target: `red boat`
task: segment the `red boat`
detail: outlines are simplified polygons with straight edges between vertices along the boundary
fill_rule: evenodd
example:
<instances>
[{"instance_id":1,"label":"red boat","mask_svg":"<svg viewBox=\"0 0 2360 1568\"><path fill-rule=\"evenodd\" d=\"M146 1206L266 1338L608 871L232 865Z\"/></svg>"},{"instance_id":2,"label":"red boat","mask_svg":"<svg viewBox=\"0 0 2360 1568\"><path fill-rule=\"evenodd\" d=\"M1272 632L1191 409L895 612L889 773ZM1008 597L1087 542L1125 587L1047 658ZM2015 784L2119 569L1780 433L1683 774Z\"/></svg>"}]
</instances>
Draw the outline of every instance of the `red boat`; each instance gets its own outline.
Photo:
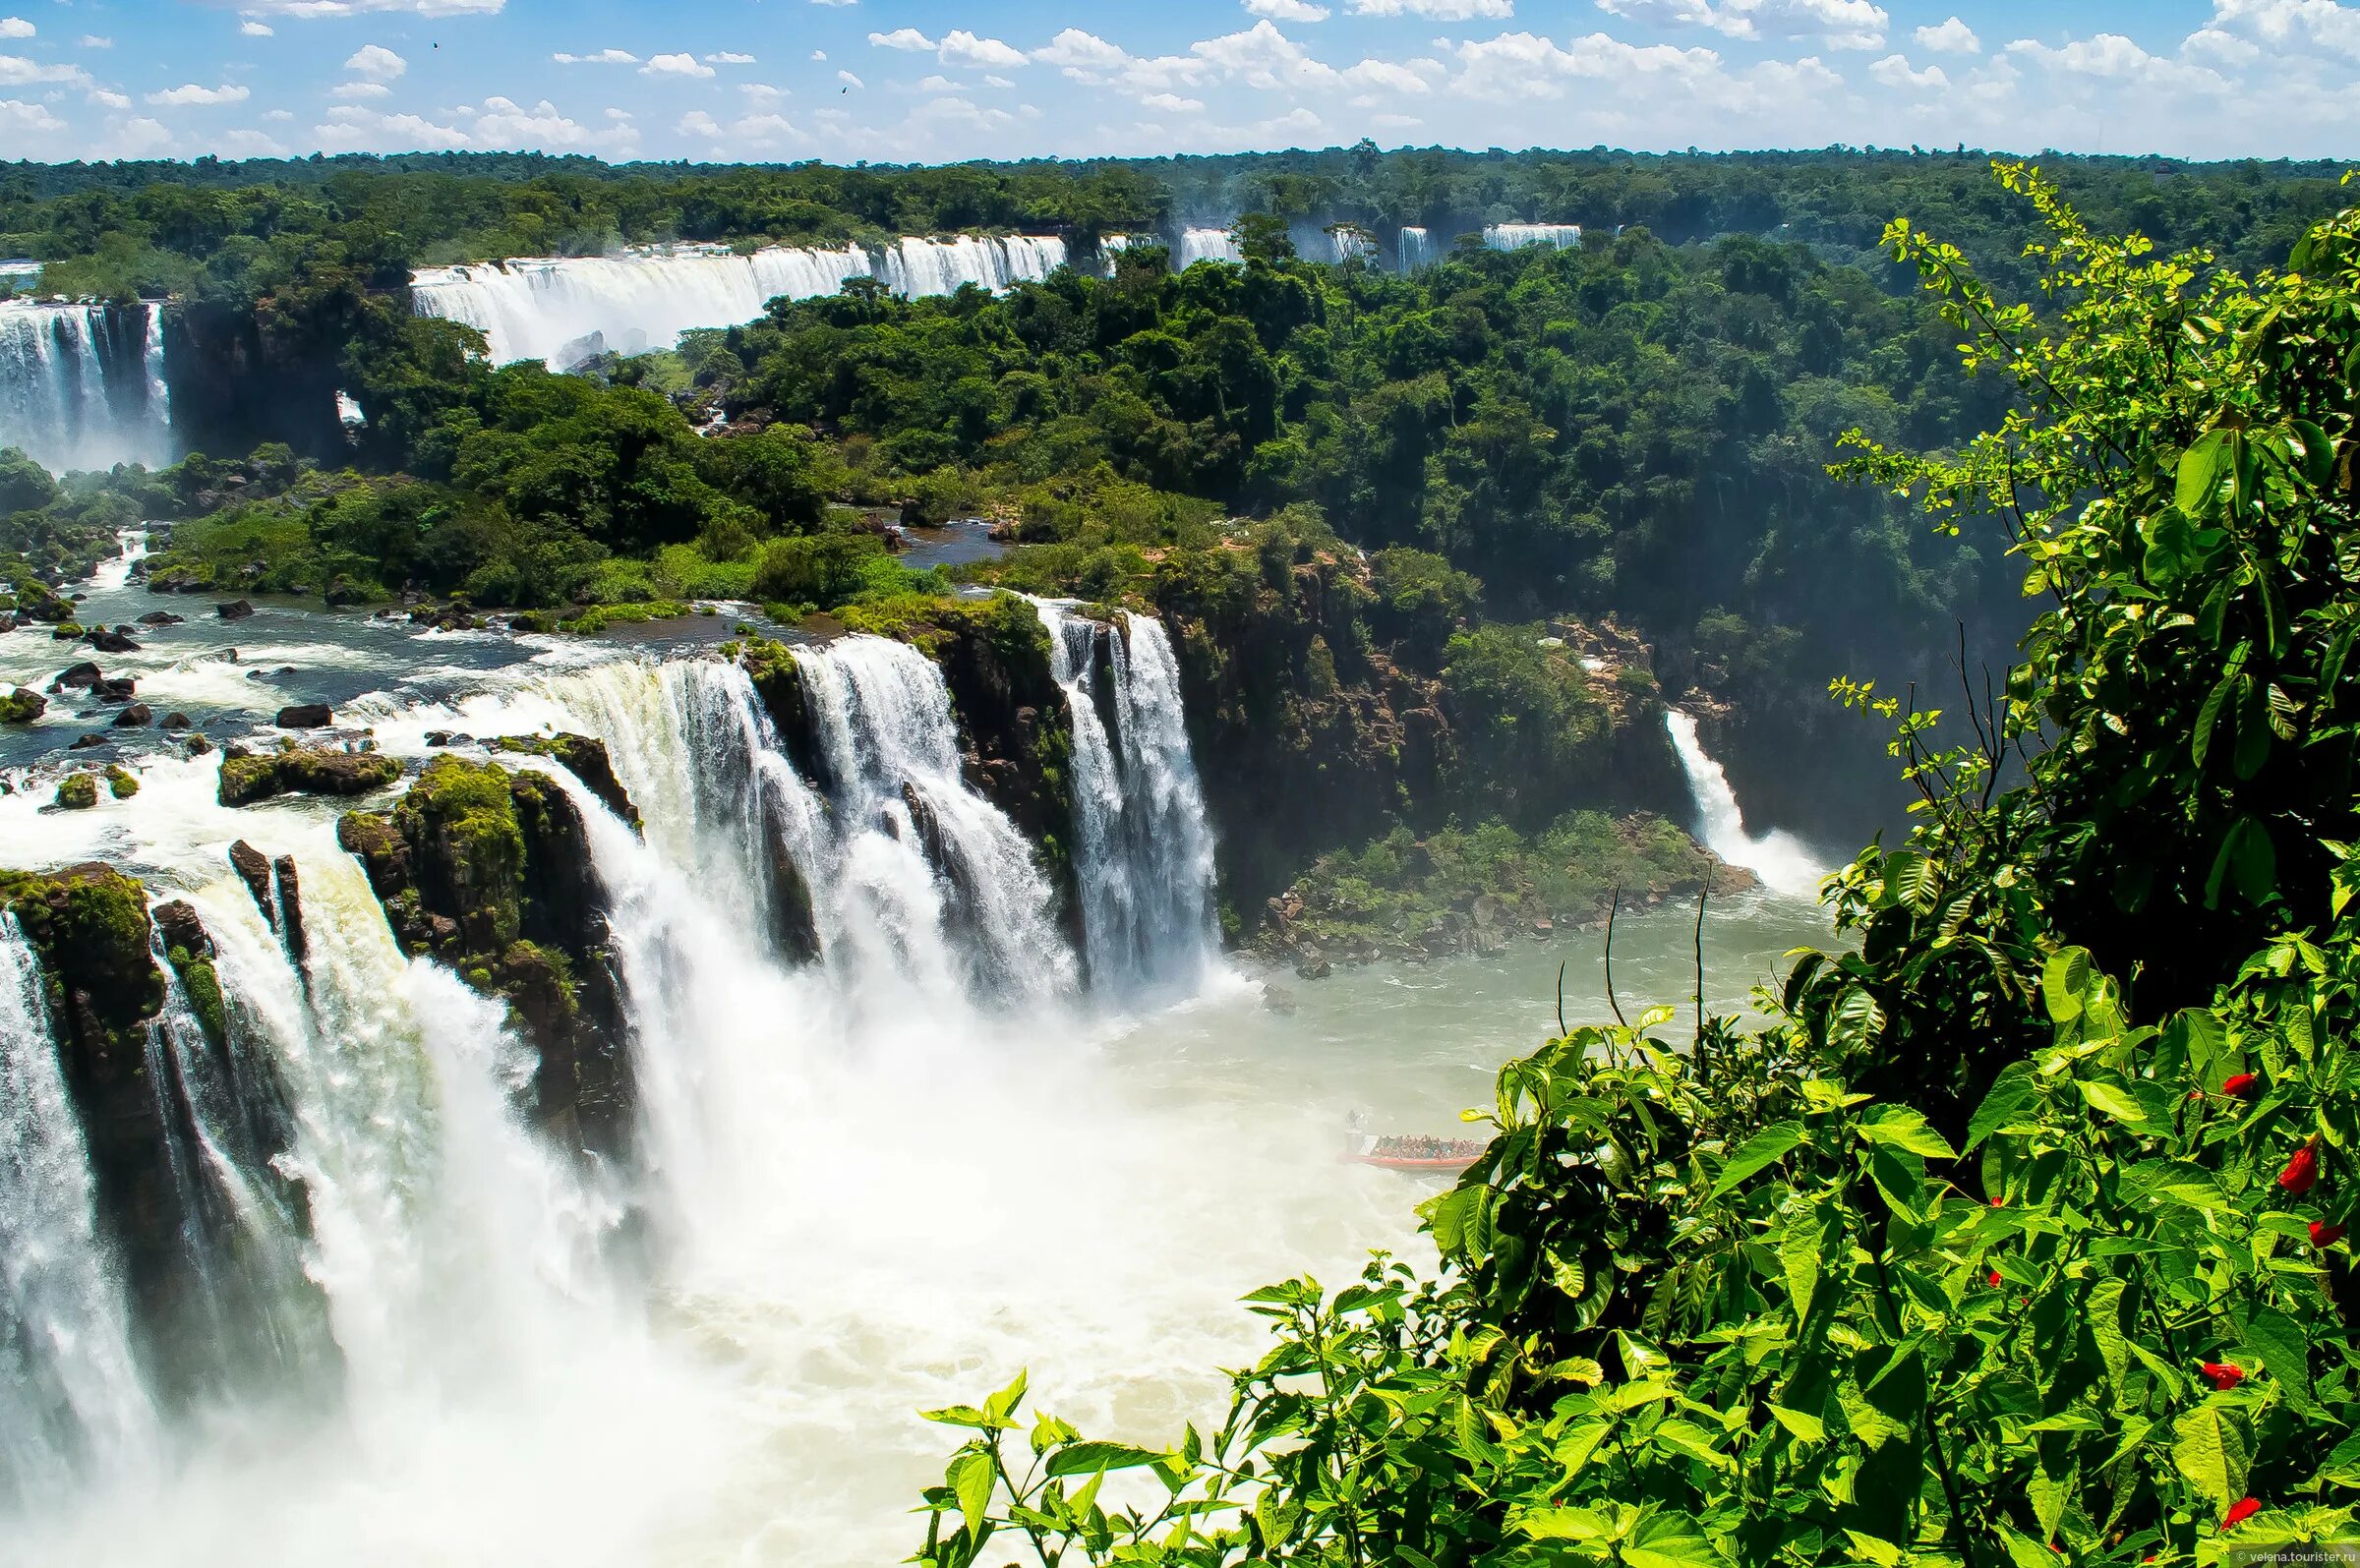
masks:
<instances>
[{"instance_id":1,"label":"red boat","mask_svg":"<svg viewBox=\"0 0 2360 1568\"><path fill-rule=\"evenodd\" d=\"M1450 1139L1409 1135L1377 1136L1362 1134L1344 1156L1351 1161L1392 1170L1416 1172L1456 1173L1472 1165L1489 1145L1484 1140Z\"/></svg>"}]
</instances>

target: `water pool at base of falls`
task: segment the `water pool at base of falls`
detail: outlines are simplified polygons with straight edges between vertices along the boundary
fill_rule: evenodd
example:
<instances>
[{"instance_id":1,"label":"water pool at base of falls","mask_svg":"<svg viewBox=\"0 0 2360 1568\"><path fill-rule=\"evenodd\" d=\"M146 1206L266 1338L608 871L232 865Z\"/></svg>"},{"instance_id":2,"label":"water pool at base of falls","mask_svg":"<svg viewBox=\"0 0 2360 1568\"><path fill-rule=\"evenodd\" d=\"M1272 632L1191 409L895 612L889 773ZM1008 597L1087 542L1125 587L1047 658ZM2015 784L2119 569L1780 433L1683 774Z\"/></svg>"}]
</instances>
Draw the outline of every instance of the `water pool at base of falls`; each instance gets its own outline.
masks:
<instances>
[{"instance_id":1,"label":"water pool at base of falls","mask_svg":"<svg viewBox=\"0 0 2360 1568\"><path fill-rule=\"evenodd\" d=\"M308 1192L310 1231L296 1236L252 1172L233 1222L249 1291L274 1295L273 1375L225 1370L171 1413L125 1366L122 1295L56 1119L0 1119L0 1246L43 1259L0 1304L48 1338L0 1403L0 1461L38 1483L0 1488L0 1564L606 1566L870 1565L904 1558L920 1533L907 1511L957 1438L916 1412L974 1400L1029 1368L1034 1403L1096 1434L1158 1443L1221 1408L1220 1367L1254 1361L1264 1334L1236 1298L1303 1271L1339 1286L1374 1248L1428 1258L1412 1211L1432 1183L1341 1160L1349 1112L1387 1132L1450 1135L1504 1062L1554 1032L1561 962L1569 1020L1606 1016L1596 932L1421 967L1368 966L1316 981L1253 970L1212 951L1203 885L1210 864L1173 830L1196 806L1157 635L1135 625L1121 657L1078 630L1059 673L1116 720L1089 760L1103 816L1074 852L1116 925L1071 951L1008 824L961 781L940 676L903 646L860 639L796 651L826 768L810 777L790 763L743 670L682 650L459 640L471 657L292 610L226 634L309 639L369 683L338 716L405 762L436 754L426 736L570 729L602 738L646 829L636 835L565 775L551 774L583 815L627 1005L640 1132L628 1162L577 1160L516 1113L522 1047L499 1008L437 963L403 958L334 820L354 803L292 798L235 811L214 801L215 759L141 754L137 797L57 813L30 790L0 799L0 867L104 858L192 905L212 939L240 1048L269 1062L293 1123L282 1173ZM1735 1008L1793 946L1826 936L1810 905L1760 893L1713 904L1704 928L1707 1002ZM1623 919L1614 953L1622 1006L1688 997L1693 912L1668 908ZM224 858L235 838L298 866L307 952L295 960ZM6 1081L54 1106L57 1085L23 1049L33 1013L21 938L0 929L0 1016L14 1019ZM818 958L789 962L765 925L782 842L809 885ZM185 1158L197 1182L224 1137L193 1092ZM187 1039L158 1033L158 1075L188 1081L166 1049Z\"/></svg>"}]
</instances>

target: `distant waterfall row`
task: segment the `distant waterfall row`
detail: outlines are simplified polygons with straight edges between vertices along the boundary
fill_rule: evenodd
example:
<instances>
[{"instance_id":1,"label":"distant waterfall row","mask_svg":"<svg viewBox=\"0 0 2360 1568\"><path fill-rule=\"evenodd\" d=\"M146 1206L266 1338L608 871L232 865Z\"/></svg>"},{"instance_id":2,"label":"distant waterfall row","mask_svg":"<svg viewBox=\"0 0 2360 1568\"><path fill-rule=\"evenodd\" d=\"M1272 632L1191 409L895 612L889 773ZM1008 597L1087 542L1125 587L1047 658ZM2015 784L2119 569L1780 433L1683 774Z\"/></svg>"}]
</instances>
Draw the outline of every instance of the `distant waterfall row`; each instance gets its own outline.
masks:
<instances>
[{"instance_id":1,"label":"distant waterfall row","mask_svg":"<svg viewBox=\"0 0 2360 1568\"><path fill-rule=\"evenodd\" d=\"M214 1422L308 1394L392 1448L430 1391L500 1375L565 1380L642 1309L648 1272L777 1225L780 1207L826 1216L870 1108L849 1112L830 1083L857 1066L864 1085L959 1072L962 1053L1013 1049L1057 1017L1191 996L1216 968L1211 844L1183 725L1177 662L1159 624L1140 616L1099 624L1044 603L1056 679L1072 705L1073 921L1039 853L973 783L942 669L907 645L863 636L793 651L791 722L743 667L716 660L620 661L492 693L467 719L483 727L560 723L600 738L642 831L571 774L549 768L586 845L570 885L613 962L637 1125L611 1158L528 1114L537 1065L521 1019L439 961L403 958L370 879L323 815L218 809L205 788L150 824L184 894L152 911L167 996L136 1067L93 1050L87 1007L44 989L41 956L15 917L0 913L0 1515L78 1481L136 1485L186 1455L184 1410ZM272 837L230 876L217 846L244 834ZM447 718L387 709L380 732Z\"/></svg>"},{"instance_id":2,"label":"distant waterfall row","mask_svg":"<svg viewBox=\"0 0 2360 1568\"><path fill-rule=\"evenodd\" d=\"M0 300L0 447L19 447L51 471L108 468L119 462L165 463L173 458L160 303L134 308L97 304L55 304Z\"/></svg>"},{"instance_id":3,"label":"distant waterfall row","mask_svg":"<svg viewBox=\"0 0 2360 1568\"><path fill-rule=\"evenodd\" d=\"M560 370L606 351L632 354L674 347L683 331L738 324L758 318L773 297L799 299L835 294L850 278L870 277L905 297L950 294L968 283L998 291L1017 281L1041 279L1066 263L1066 246L1059 237L958 237L950 239L904 238L888 246L832 249L771 246L745 254L710 247L634 251L617 257L522 260L422 270L412 277L417 312L457 320L485 331L495 364L537 358Z\"/></svg>"}]
</instances>

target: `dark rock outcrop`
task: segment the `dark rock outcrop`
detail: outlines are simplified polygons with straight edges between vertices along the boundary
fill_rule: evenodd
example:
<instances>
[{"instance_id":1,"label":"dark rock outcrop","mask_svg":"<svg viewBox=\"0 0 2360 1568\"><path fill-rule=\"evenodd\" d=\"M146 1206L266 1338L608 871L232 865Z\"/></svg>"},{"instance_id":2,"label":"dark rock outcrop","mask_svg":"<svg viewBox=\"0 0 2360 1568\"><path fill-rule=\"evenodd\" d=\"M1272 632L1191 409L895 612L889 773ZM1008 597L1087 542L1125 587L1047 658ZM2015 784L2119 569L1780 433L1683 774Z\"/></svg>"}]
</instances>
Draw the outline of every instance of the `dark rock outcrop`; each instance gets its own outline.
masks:
<instances>
[{"instance_id":1,"label":"dark rock outcrop","mask_svg":"<svg viewBox=\"0 0 2360 1568\"><path fill-rule=\"evenodd\" d=\"M95 663L85 661L71 666L54 677L48 689L54 695L68 690L88 689L102 678L102 670Z\"/></svg>"},{"instance_id":2,"label":"dark rock outcrop","mask_svg":"<svg viewBox=\"0 0 2360 1568\"><path fill-rule=\"evenodd\" d=\"M433 760L391 814L351 813L339 822L338 842L361 859L403 951L442 960L478 990L503 999L539 1059L527 1109L551 1132L578 1149L612 1158L625 1151L629 1135L632 1093L620 989L609 946L609 895L592 862L582 817L567 793L538 774L443 755Z\"/></svg>"},{"instance_id":3,"label":"dark rock outcrop","mask_svg":"<svg viewBox=\"0 0 2360 1568\"><path fill-rule=\"evenodd\" d=\"M27 725L38 720L46 710L48 700L40 694L23 687L18 687L0 696L0 724L13 725Z\"/></svg>"},{"instance_id":4,"label":"dark rock outcrop","mask_svg":"<svg viewBox=\"0 0 2360 1568\"><path fill-rule=\"evenodd\" d=\"M241 599L222 603L215 607L217 614L223 621L235 621L250 617L255 613L255 609L250 601Z\"/></svg>"},{"instance_id":5,"label":"dark rock outcrop","mask_svg":"<svg viewBox=\"0 0 2360 1568\"><path fill-rule=\"evenodd\" d=\"M151 709L146 703L134 703L116 714L112 722L113 727L126 728L147 726L154 721Z\"/></svg>"},{"instance_id":6,"label":"dark rock outcrop","mask_svg":"<svg viewBox=\"0 0 2360 1568\"><path fill-rule=\"evenodd\" d=\"M546 757L556 761L572 773L612 813L637 831L642 825L638 812L614 770L612 760L604 741L567 731L550 735L516 735L494 738L490 744L497 751ZM447 744L450 737L444 734L442 743Z\"/></svg>"},{"instance_id":7,"label":"dark rock outcrop","mask_svg":"<svg viewBox=\"0 0 2360 1568\"><path fill-rule=\"evenodd\" d=\"M276 726L283 728L316 728L328 726L332 722L332 711L327 704L303 704L286 706L279 709L273 721Z\"/></svg>"},{"instance_id":8,"label":"dark rock outcrop","mask_svg":"<svg viewBox=\"0 0 2360 1568\"><path fill-rule=\"evenodd\" d=\"M113 654L136 652L143 646L129 635L100 628L88 632L85 639L93 650Z\"/></svg>"},{"instance_id":9,"label":"dark rock outcrop","mask_svg":"<svg viewBox=\"0 0 2360 1568\"><path fill-rule=\"evenodd\" d=\"M232 842L227 852L232 867L247 889L268 926L275 933L279 927L279 918L272 892L269 859L243 839Z\"/></svg>"},{"instance_id":10,"label":"dark rock outcrop","mask_svg":"<svg viewBox=\"0 0 2360 1568\"><path fill-rule=\"evenodd\" d=\"M391 757L376 752L351 752L322 747L293 747L272 752L242 755L224 755L216 792L220 805L243 806L291 792L344 797L357 796L387 786L399 779L400 765Z\"/></svg>"}]
</instances>

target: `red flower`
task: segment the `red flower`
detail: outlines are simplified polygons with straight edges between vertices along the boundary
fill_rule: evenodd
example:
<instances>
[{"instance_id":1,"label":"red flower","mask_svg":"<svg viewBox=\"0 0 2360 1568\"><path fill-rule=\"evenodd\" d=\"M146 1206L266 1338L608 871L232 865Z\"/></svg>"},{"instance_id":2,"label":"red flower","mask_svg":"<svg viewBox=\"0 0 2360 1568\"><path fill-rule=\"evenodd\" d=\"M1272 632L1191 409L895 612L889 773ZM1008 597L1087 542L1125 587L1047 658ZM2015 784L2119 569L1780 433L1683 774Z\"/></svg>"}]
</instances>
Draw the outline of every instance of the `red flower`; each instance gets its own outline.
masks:
<instances>
[{"instance_id":1,"label":"red flower","mask_svg":"<svg viewBox=\"0 0 2360 1568\"><path fill-rule=\"evenodd\" d=\"M2001 1282L2001 1276L1998 1270L1994 1269L1988 1273L1987 1282L1990 1287L1997 1287Z\"/></svg>"},{"instance_id":2,"label":"red flower","mask_svg":"<svg viewBox=\"0 0 2360 1568\"><path fill-rule=\"evenodd\" d=\"M2220 1531L2225 1533L2260 1511L2263 1505L2255 1497L2247 1496L2232 1505L2221 1522Z\"/></svg>"},{"instance_id":3,"label":"red flower","mask_svg":"<svg viewBox=\"0 0 2360 1568\"><path fill-rule=\"evenodd\" d=\"M2223 1081L2220 1091L2223 1096L2238 1098L2250 1098L2260 1085L2256 1074L2248 1073L2231 1075Z\"/></svg>"},{"instance_id":4,"label":"red flower","mask_svg":"<svg viewBox=\"0 0 2360 1568\"><path fill-rule=\"evenodd\" d=\"M2277 1180L2277 1185L2289 1193L2298 1196L2308 1192L2316 1183L2319 1172L2315 1137L2294 1151Z\"/></svg>"},{"instance_id":5,"label":"red flower","mask_svg":"<svg viewBox=\"0 0 2360 1568\"><path fill-rule=\"evenodd\" d=\"M1997 1209L2005 1206L2004 1196L1994 1195L1988 1199L1988 1203L1991 1208Z\"/></svg>"},{"instance_id":6,"label":"red flower","mask_svg":"<svg viewBox=\"0 0 2360 1568\"><path fill-rule=\"evenodd\" d=\"M2199 1364L2205 1375L2212 1379L2217 1391L2228 1391L2237 1386L2247 1375L2242 1368L2234 1364L2207 1362Z\"/></svg>"},{"instance_id":7,"label":"red flower","mask_svg":"<svg viewBox=\"0 0 2360 1568\"><path fill-rule=\"evenodd\" d=\"M2346 1227L2341 1224L2314 1221L2309 1226L2311 1242L2315 1248L2324 1249L2331 1246L2345 1235Z\"/></svg>"}]
</instances>

